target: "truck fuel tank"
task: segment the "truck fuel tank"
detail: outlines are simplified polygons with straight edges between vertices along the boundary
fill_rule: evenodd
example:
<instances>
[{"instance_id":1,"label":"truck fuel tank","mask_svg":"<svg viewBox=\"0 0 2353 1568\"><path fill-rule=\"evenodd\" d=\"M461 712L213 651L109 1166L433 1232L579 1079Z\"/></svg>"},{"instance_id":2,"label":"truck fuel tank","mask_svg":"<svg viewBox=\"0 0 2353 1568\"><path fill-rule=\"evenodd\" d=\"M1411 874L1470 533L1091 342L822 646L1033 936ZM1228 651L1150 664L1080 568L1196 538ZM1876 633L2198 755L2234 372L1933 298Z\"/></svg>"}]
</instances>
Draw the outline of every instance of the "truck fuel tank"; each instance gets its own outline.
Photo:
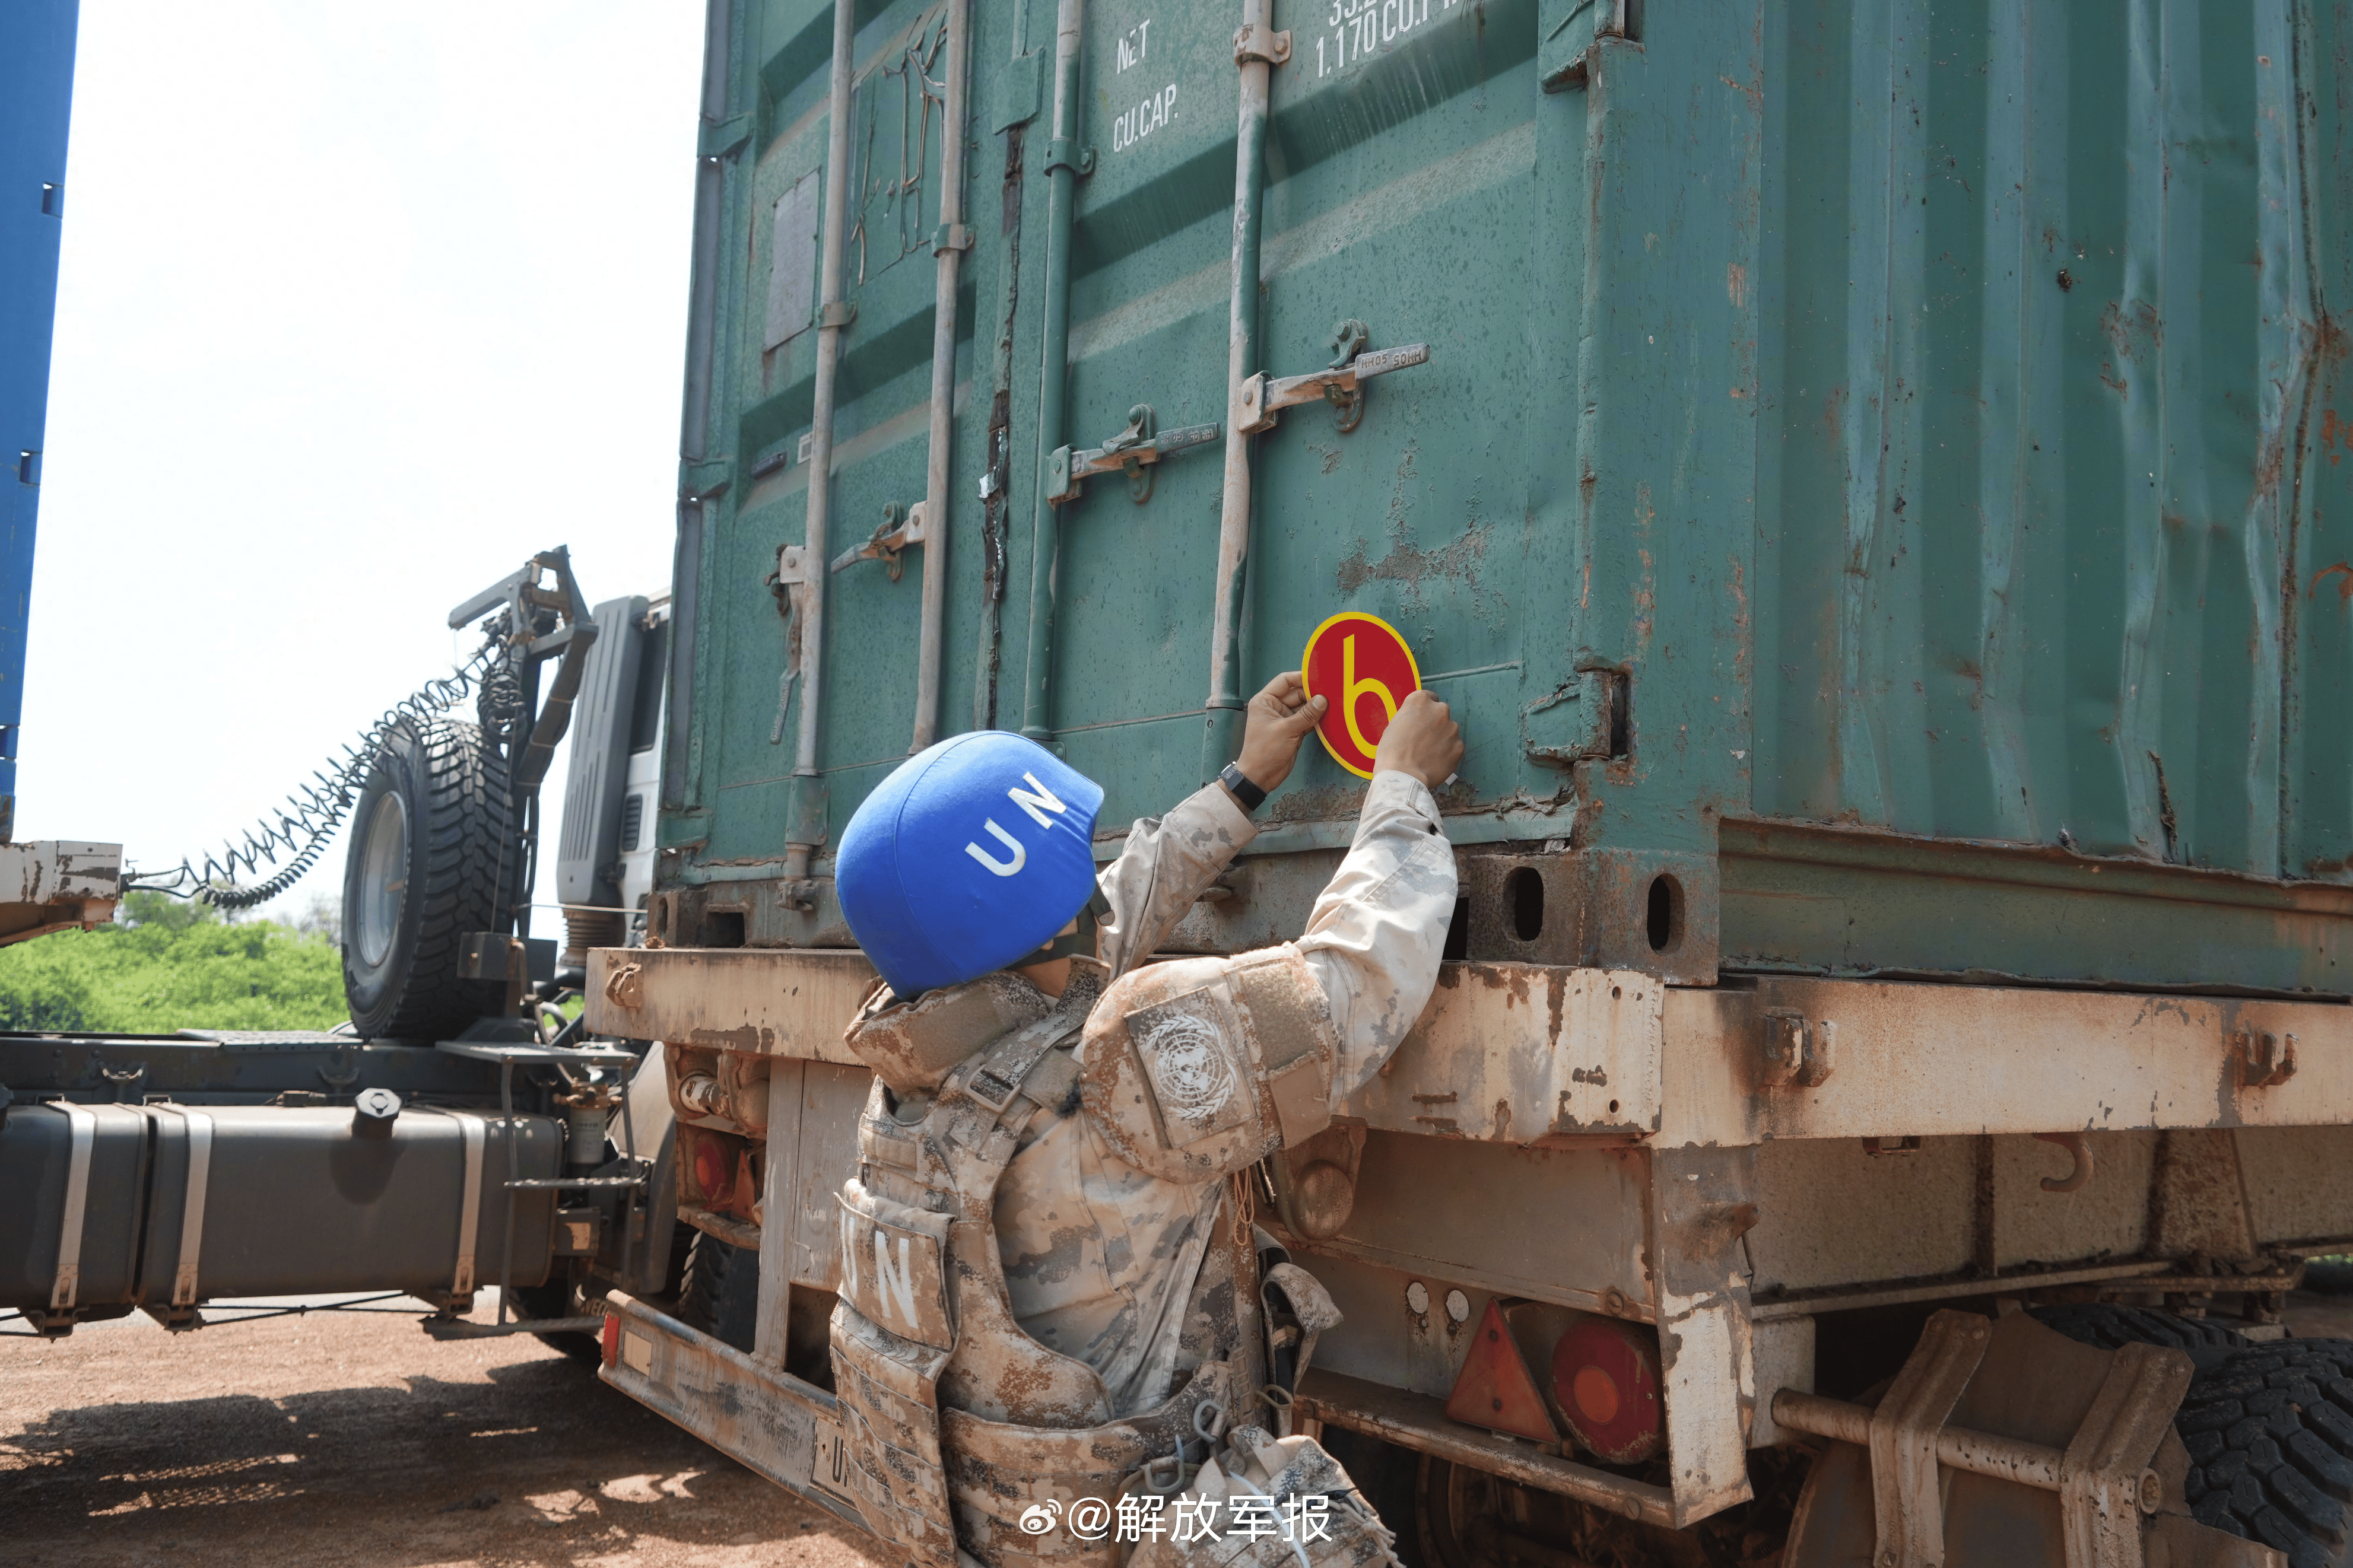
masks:
<instances>
[{"instance_id":1,"label":"truck fuel tank","mask_svg":"<svg viewBox=\"0 0 2353 1568\"><path fill-rule=\"evenodd\" d=\"M555 1194L544 1189L508 1193L507 1181L559 1176L566 1130L554 1118L401 1104L388 1090L370 1089L357 1107L19 1102L0 1121L0 1188L14 1197L0 1212L0 1303L50 1329L142 1306L171 1321L206 1300L362 1290L399 1290L438 1304L462 1304L480 1282L537 1285L548 1277Z\"/></svg>"}]
</instances>

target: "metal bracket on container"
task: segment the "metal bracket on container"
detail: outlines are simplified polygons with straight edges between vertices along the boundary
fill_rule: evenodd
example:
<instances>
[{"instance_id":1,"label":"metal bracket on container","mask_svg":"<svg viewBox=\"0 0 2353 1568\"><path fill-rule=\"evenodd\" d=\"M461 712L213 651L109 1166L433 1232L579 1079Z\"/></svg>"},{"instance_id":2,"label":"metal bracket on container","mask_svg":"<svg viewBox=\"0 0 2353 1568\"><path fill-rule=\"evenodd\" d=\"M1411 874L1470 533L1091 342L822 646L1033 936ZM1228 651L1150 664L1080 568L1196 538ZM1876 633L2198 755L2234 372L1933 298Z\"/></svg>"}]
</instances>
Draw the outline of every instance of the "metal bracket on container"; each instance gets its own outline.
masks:
<instances>
[{"instance_id":1,"label":"metal bracket on container","mask_svg":"<svg viewBox=\"0 0 2353 1568\"><path fill-rule=\"evenodd\" d=\"M934 257L948 251L969 251L974 246L974 231L967 226L961 223L939 226L934 232L932 244Z\"/></svg>"},{"instance_id":2,"label":"metal bracket on container","mask_svg":"<svg viewBox=\"0 0 2353 1568\"><path fill-rule=\"evenodd\" d=\"M804 626L813 584L806 564L806 547L801 545L784 545L779 550L777 569L765 580L777 602L779 614L786 625L786 656L780 679L778 703L768 743L781 744L792 689L800 668L800 628Z\"/></svg>"},{"instance_id":3,"label":"metal bracket on container","mask_svg":"<svg viewBox=\"0 0 2353 1568\"><path fill-rule=\"evenodd\" d=\"M1127 426L1098 448L1076 450L1060 447L1049 457L1047 488L1049 502L1058 505L1079 499L1084 478L1120 471L1128 477L1130 499L1140 506L1151 498L1156 464L1165 458L1220 440L1222 426L1214 422L1157 433L1155 414L1148 404L1132 406Z\"/></svg>"},{"instance_id":4,"label":"metal bracket on container","mask_svg":"<svg viewBox=\"0 0 2353 1568\"><path fill-rule=\"evenodd\" d=\"M1771 1009L1763 1016L1763 1082L1771 1087L1814 1088L1826 1081L1832 1069L1836 1025L1827 1020L1810 1023L1802 1015L1792 1010Z\"/></svg>"},{"instance_id":5,"label":"metal bracket on container","mask_svg":"<svg viewBox=\"0 0 2353 1568\"><path fill-rule=\"evenodd\" d=\"M1288 63L1293 53L1293 36L1290 30L1272 31L1262 21L1244 26L1238 29L1234 37L1234 59L1238 68L1256 61L1277 67Z\"/></svg>"},{"instance_id":6,"label":"metal bracket on container","mask_svg":"<svg viewBox=\"0 0 2353 1568\"><path fill-rule=\"evenodd\" d=\"M2240 1058L2240 1083L2242 1088L2265 1088L2282 1085L2295 1073L2296 1036L2290 1034L2284 1036L2260 1031L2238 1031L2231 1038L2231 1053Z\"/></svg>"},{"instance_id":7,"label":"metal bracket on container","mask_svg":"<svg viewBox=\"0 0 2353 1568\"><path fill-rule=\"evenodd\" d=\"M1050 174L1058 168L1069 168L1077 176L1090 175L1093 171L1096 162L1096 150L1091 146L1081 146L1070 138L1057 138L1049 140L1042 171Z\"/></svg>"},{"instance_id":8,"label":"metal bracket on container","mask_svg":"<svg viewBox=\"0 0 2353 1568\"><path fill-rule=\"evenodd\" d=\"M840 330L849 327L856 319L858 309L856 301L836 300L821 305L818 324L820 329Z\"/></svg>"},{"instance_id":9,"label":"metal bracket on container","mask_svg":"<svg viewBox=\"0 0 2353 1568\"><path fill-rule=\"evenodd\" d=\"M1366 353L1362 346L1367 334L1362 323L1349 320L1335 329L1334 342L1341 355L1332 367L1307 374L1270 380L1262 374L1252 376L1242 384L1238 421L1242 432L1253 434L1272 428L1281 409L1314 402L1327 402L1336 408L1338 429L1344 434L1356 428L1363 417L1363 383L1374 377L1428 362L1430 353L1426 342Z\"/></svg>"},{"instance_id":10,"label":"metal bracket on container","mask_svg":"<svg viewBox=\"0 0 2353 1568\"><path fill-rule=\"evenodd\" d=\"M869 540L843 552L831 563L830 571L836 574L860 561L880 559L887 564L891 582L900 582L903 568L902 552L910 547L929 542L925 529L925 503L919 501L902 508L896 502L884 505L883 519Z\"/></svg>"}]
</instances>

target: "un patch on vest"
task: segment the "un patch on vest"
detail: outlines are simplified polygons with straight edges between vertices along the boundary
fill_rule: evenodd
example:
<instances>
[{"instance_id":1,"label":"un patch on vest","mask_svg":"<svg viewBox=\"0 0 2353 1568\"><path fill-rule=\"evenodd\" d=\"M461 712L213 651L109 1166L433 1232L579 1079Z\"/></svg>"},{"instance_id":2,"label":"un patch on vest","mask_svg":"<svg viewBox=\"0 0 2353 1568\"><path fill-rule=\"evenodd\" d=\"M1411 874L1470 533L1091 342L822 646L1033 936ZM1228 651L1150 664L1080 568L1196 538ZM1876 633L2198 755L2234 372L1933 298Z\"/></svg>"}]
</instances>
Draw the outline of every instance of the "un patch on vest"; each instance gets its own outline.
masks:
<instances>
[{"instance_id":1,"label":"un patch on vest","mask_svg":"<svg viewBox=\"0 0 2353 1568\"><path fill-rule=\"evenodd\" d=\"M926 1214L865 1194L854 1179L839 1197L840 1205L840 1295L877 1327L936 1350L953 1350L956 1339L949 1310L944 1262L945 1231L951 1216Z\"/></svg>"},{"instance_id":2,"label":"un patch on vest","mask_svg":"<svg viewBox=\"0 0 2353 1568\"><path fill-rule=\"evenodd\" d=\"M1127 1032L1147 1077L1169 1147L1180 1149L1251 1121L1257 1112L1255 1076L1245 1047L1217 987L1200 989L1125 1015Z\"/></svg>"}]
</instances>

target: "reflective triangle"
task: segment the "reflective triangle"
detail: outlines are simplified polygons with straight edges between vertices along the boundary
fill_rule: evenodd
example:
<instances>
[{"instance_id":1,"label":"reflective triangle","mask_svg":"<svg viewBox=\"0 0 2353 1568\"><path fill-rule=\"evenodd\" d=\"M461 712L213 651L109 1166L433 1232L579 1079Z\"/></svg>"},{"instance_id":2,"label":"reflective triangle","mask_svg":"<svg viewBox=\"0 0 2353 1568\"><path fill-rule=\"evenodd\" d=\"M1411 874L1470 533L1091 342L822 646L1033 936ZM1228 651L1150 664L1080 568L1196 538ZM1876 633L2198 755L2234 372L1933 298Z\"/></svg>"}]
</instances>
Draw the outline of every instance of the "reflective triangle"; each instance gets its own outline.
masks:
<instances>
[{"instance_id":1,"label":"reflective triangle","mask_svg":"<svg viewBox=\"0 0 2353 1568\"><path fill-rule=\"evenodd\" d=\"M1497 1301L1491 1298L1446 1406L1447 1416L1463 1424L1547 1444L1559 1442L1559 1434Z\"/></svg>"}]
</instances>

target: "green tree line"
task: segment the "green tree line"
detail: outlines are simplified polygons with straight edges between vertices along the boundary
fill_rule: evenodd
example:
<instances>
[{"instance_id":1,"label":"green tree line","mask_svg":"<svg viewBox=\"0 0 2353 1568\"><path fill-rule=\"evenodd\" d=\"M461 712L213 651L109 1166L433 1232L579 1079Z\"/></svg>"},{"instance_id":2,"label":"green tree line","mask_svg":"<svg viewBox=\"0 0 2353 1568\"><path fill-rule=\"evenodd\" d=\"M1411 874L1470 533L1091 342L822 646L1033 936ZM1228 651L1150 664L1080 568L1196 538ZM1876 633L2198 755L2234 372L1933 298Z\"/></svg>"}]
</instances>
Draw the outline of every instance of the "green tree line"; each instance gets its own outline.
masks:
<instances>
[{"instance_id":1,"label":"green tree line","mask_svg":"<svg viewBox=\"0 0 2353 1568\"><path fill-rule=\"evenodd\" d=\"M121 920L92 931L68 931L0 948L0 1029L166 1034L181 1029L322 1029L347 1018L339 949L329 936L268 921L229 922L213 907L135 890L124 899Z\"/></svg>"}]
</instances>

